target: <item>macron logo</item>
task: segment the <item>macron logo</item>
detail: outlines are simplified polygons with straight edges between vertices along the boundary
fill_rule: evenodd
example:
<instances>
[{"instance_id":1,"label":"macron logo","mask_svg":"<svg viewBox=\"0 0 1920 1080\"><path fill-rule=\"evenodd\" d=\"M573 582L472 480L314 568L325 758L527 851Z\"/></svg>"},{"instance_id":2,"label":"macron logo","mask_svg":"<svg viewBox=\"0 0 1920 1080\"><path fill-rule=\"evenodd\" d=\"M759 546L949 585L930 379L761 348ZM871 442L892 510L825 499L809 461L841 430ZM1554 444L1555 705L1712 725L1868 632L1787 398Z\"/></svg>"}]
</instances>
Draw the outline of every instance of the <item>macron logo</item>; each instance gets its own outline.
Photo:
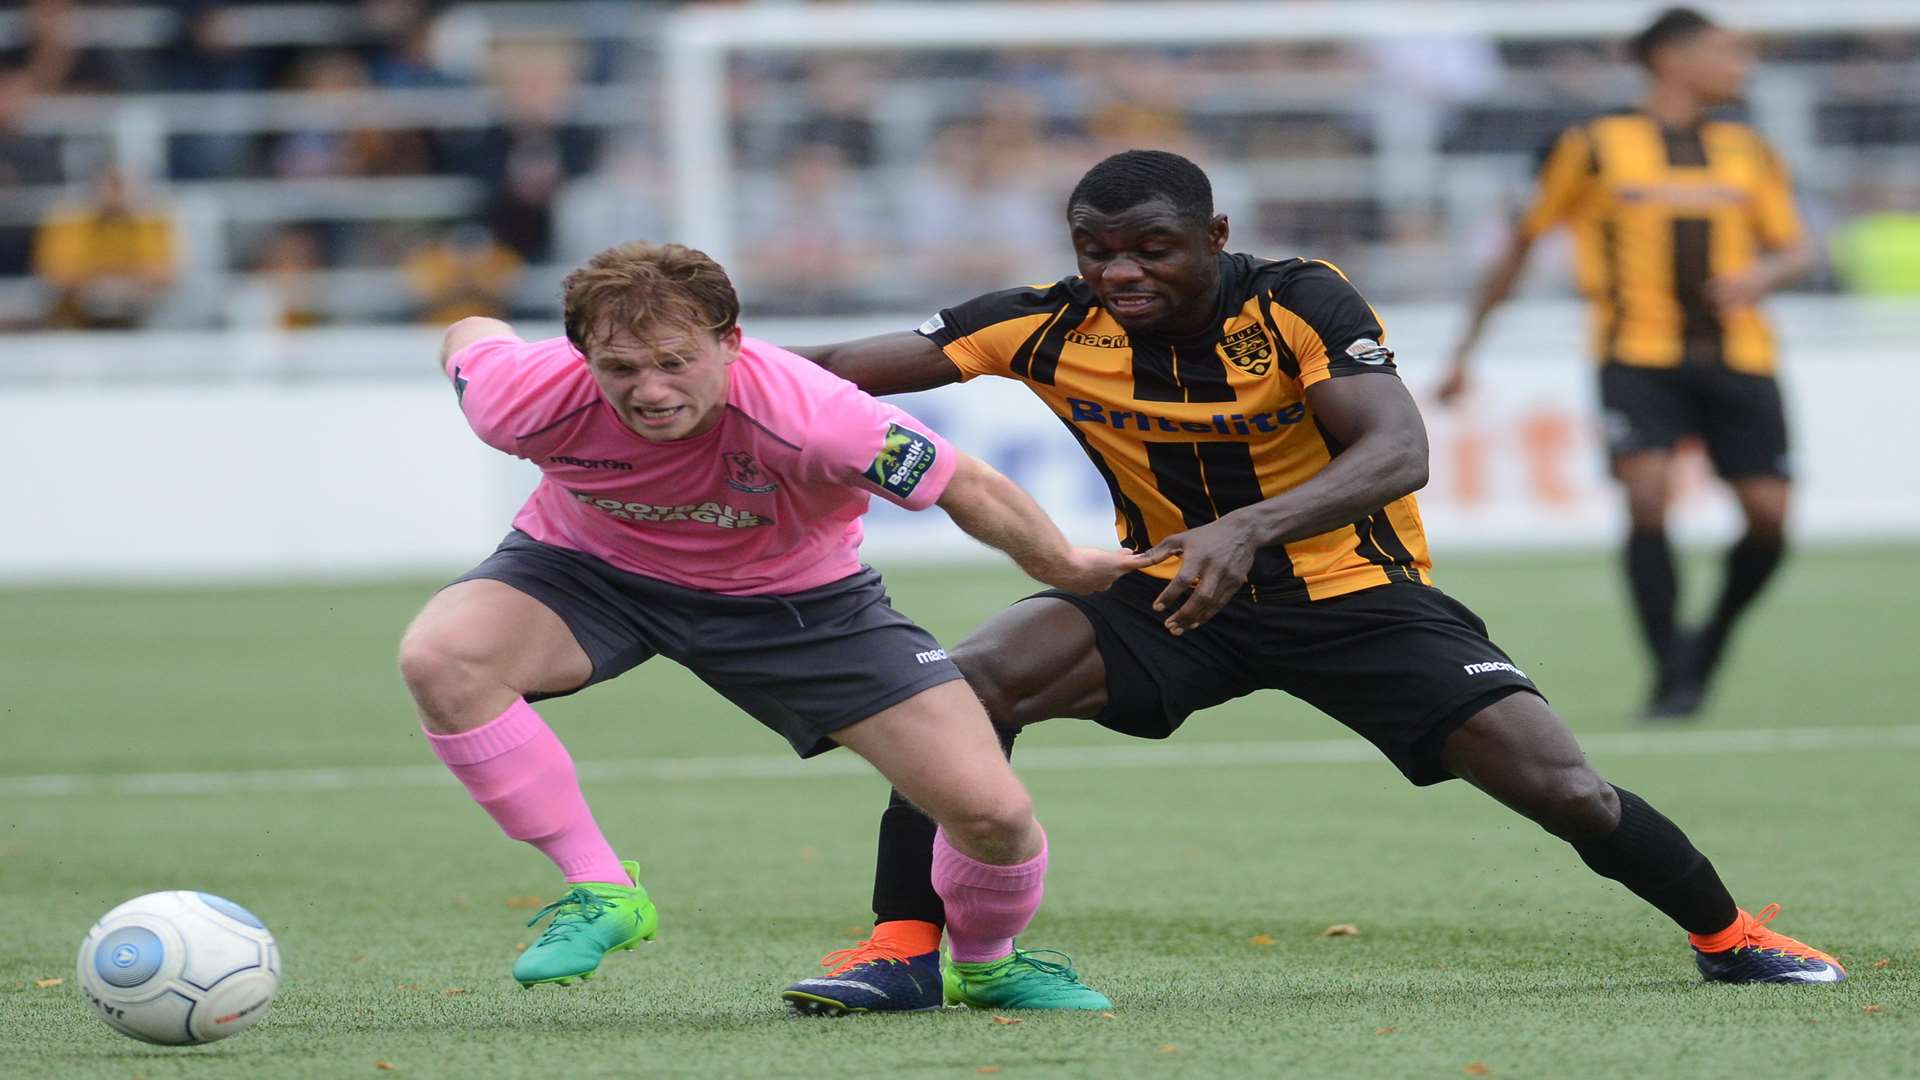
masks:
<instances>
[{"instance_id":1,"label":"macron logo","mask_svg":"<svg viewBox=\"0 0 1920 1080\"><path fill-rule=\"evenodd\" d=\"M585 469L604 469L622 471L633 471L633 466L627 462L611 459L585 459L573 456L555 455L547 459L552 463L572 466Z\"/></svg>"},{"instance_id":2,"label":"macron logo","mask_svg":"<svg viewBox=\"0 0 1920 1080\"><path fill-rule=\"evenodd\" d=\"M1476 675L1501 671L1510 672L1524 678L1530 678L1525 672L1510 663L1500 662L1486 662L1463 665L1463 669L1467 675Z\"/></svg>"},{"instance_id":3,"label":"macron logo","mask_svg":"<svg viewBox=\"0 0 1920 1080\"><path fill-rule=\"evenodd\" d=\"M944 648L915 653L916 663L925 664L948 660L948 653Z\"/></svg>"}]
</instances>

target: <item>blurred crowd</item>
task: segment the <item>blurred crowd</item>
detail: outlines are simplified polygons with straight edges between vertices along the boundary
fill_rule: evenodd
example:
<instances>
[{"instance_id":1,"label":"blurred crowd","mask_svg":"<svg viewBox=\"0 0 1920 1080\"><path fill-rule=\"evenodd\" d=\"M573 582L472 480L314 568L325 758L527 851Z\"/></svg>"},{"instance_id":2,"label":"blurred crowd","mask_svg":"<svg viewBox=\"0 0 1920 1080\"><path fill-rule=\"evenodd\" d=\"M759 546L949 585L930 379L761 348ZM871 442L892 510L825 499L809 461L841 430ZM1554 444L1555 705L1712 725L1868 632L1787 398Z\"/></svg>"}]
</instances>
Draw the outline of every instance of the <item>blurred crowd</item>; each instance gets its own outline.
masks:
<instances>
[{"instance_id":1,"label":"blurred crowd","mask_svg":"<svg viewBox=\"0 0 1920 1080\"><path fill-rule=\"evenodd\" d=\"M315 32L262 33L261 9L238 0L113 4L29 0L0 39L0 194L37 212L0 218L0 277L36 280L37 309L13 319L60 327L126 327L166 318L204 324L258 309L285 326L404 317L438 322L466 314L552 316L558 267L624 238L666 236L669 220L661 143L660 58L645 32L603 36L563 20L499 35L475 10L427 0L335 0L310 4ZM1393 102L1438 104L1440 155L1529 155L1568 120L1633 100L1634 80L1602 44L1388 39L1181 50L1050 49L890 54L747 54L729 68L742 294L756 314L898 311L1071 271L1061 227L1061 195L1088 164L1110 151L1146 145L1185 151L1211 166L1235 218L1235 248L1279 255L1304 252L1341 261L1387 299L1449 297L1457 281L1430 268L1477 257L1499 220L1463 221L1446 200L1447 176L1412 176L1389 198L1377 176ZM1920 156L1920 33L1763 40L1767 60L1826 65L1815 117L1819 145ZM1823 186L1812 216L1832 238L1831 287L1920 294L1920 183L1893 167ZM126 138L68 138L44 111L148 99L197 111L168 125L149 160L126 161ZM125 45L82 30L83 19L114 10L170 14L162 39ZM199 275L233 279L217 293L258 303L181 307ZM253 125L212 122L233 101L255 102ZM1504 198L1519 198L1525 167L1509 170ZM635 9L636 26L661 16L665 4Z\"/></svg>"},{"instance_id":2,"label":"blurred crowd","mask_svg":"<svg viewBox=\"0 0 1920 1080\"><path fill-rule=\"evenodd\" d=\"M251 5L219 0L175 4L178 30L171 40L151 49L81 47L80 21L110 5L34 0L24 10L25 38L0 51L0 189L64 184L73 194L55 199L38 224L12 227L0 239L0 275L35 274L51 288L46 321L54 326L122 327L159 303L181 267L180 221L168 195L207 186L217 199L241 184L280 184L285 212L233 223L221 239L233 265L275 294L283 323L304 326L335 317L315 276L329 268L399 268L414 316L437 320L451 313L508 313L524 266L554 259L554 208L561 189L595 170L604 132L574 123L577 93L586 81L607 79L593 51L567 36L434 52L439 6L424 0L363 0L356 4L314 5L345 14L349 31L338 45L244 45L233 31ZM316 118L310 126L277 121L256 131L175 131L143 172L115 158L110 144L60 138L24 125L36 102L88 97L125 102L132 94L254 94ZM420 205L388 213L300 217L303 183L465 177L478 195L459 206ZM462 126L396 123L380 106L380 91L455 91L489 107L486 123Z\"/></svg>"}]
</instances>

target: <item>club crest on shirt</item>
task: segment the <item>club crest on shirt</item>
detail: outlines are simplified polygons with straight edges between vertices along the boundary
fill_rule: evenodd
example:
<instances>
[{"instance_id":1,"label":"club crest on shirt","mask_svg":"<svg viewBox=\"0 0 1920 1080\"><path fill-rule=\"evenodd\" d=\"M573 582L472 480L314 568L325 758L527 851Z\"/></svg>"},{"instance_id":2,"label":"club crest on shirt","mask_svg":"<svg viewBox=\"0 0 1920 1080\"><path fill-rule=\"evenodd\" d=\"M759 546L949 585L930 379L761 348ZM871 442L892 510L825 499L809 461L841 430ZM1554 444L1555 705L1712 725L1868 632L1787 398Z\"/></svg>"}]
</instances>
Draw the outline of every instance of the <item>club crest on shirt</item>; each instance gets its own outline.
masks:
<instances>
[{"instance_id":1,"label":"club crest on shirt","mask_svg":"<svg viewBox=\"0 0 1920 1080\"><path fill-rule=\"evenodd\" d=\"M1273 351L1272 344L1259 325L1253 324L1223 337L1219 345L1222 355L1236 366L1254 376L1264 376L1272 365Z\"/></svg>"},{"instance_id":2,"label":"club crest on shirt","mask_svg":"<svg viewBox=\"0 0 1920 1080\"><path fill-rule=\"evenodd\" d=\"M741 492L759 494L773 492L779 485L767 476L749 452L745 451L723 452L722 457L726 469L728 486Z\"/></svg>"}]
</instances>

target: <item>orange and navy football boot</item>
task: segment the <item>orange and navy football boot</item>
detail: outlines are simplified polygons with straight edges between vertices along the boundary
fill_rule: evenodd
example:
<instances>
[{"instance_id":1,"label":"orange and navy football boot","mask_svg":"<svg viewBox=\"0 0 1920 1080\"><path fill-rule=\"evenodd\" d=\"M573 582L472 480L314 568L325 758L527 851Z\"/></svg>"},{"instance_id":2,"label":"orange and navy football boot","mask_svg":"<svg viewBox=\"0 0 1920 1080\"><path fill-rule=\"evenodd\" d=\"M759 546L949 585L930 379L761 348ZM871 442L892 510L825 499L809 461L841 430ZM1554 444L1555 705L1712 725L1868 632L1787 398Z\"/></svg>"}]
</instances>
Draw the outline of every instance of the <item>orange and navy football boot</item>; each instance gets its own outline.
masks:
<instances>
[{"instance_id":1,"label":"orange and navy football boot","mask_svg":"<svg viewBox=\"0 0 1920 1080\"><path fill-rule=\"evenodd\" d=\"M1696 964L1706 980L1735 983L1836 983L1847 978L1844 968L1834 957L1766 927L1781 909L1779 904L1769 904L1756 917L1741 909L1734 924L1715 935L1688 935L1696 954Z\"/></svg>"},{"instance_id":2,"label":"orange and navy football boot","mask_svg":"<svg viewBox=\"0 0 1920 1080\"><path fill-rule=\"evenodd\" d=\"M804 979L787 987L780 996L797 1012L826 1015L844 1015L854 1013L936 1010L944 1006L939 946L940 928L932 924L890 922L877 925L872 938L826 955L820 963L828 972L823 976Z\"/></svg>"}]
</instances>

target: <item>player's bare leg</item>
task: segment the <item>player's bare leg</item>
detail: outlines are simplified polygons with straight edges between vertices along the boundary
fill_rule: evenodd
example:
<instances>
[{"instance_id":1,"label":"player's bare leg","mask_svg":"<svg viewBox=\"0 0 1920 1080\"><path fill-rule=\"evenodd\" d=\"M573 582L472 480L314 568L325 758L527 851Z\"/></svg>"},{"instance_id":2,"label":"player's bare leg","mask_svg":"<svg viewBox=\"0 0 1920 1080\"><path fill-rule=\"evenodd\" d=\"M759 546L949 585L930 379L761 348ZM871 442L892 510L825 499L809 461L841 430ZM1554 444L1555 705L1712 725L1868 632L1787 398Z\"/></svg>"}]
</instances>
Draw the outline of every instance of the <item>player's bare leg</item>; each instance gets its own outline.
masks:
<instances>
[{"instance_id":1,"label":"player's bare leg","mask_svg":"<svg viewBox=\"0 0 1920 1080\"><path fill-rule=\"evenodd\" d=\"M1666 515L1672 487L1673 454L1665 449L1648 449L1614 457L1612 467L1624 495L1629 519L1629 532L1624 551L1624 567L1642 637L1656 673L1645 714L1649 719L1666 719L1681 714L1672 698L1678 667L1676 616L1678 588L1674 556L1666 531Z\"/></svg>"},{"instance_id":2,"label":"player's bare leg","mask_svg":"<svg viewBox=\"0 0 1920 1080\"><path fill-rule=\"evenodd\" d=\"M1621 807L1615 790L1590 767L1573 734L1542 699L1532 693L1517 691L1475 714L1445 740L1441 759L1447 769L1564 840L1577 843L1614 832L1620 823ZM1724 910L1704 912L1703 921L1724 923Z\"/></svg>"},{"instance_id":3,"label":"player's bare leg","mask_svg":"<svg viewBox=\"0 0 1920 1080\"><path fill-rule=\"evenodd\" d=\"M1042 598L1020 602L988 622L950 652L968 681L947 686L978 697L974 709L984 708L999 739L993 755L1002 770L1019 726L1052 716L1092 716L1105 705L1105 673L1089 622L1071 603ZM827 989L815 984L898 980L900 968L935 964L946 913L942 894L933 886L937 809L930 818L911 778L899 780L882 820L874 899L877 922L872 938L828 956L826 977L795 984L785 995L792 1002ZM1069 968L1057 985L1071 992L1053 995L1058 1007L1101 1007L1094 996L1072 980ZM842 990L832 992L835 1000L873 1009L892 1008L887 1000Z\"/></svg>"},{"instance_id":4,"label":"player's bare leg","mask_svg":"<svg viewBox=\"0 0 1920 1080\"><path fill-rule=\"evenodd\" d=\"M657 933L658 913L637 880L638 864L621 861L602 835L580 790L572 760L558 738L527 702L524 694L572 691L592 678L592 663L561 619L545 605L504 583L485 579L459 582L437 594L410 626L401 643L400 666L433 750L509 837L532 844L553 860L572 888L535 918L553 915L546 932L515 962L514 976L524 986L585 978L609 951L630 948Z\"/></svg>"},{"instance_id":5,"label":"player's bare leg","mask_svg":"<svg viewBox=\"0 0 1920 1080\"><path fill-rule=\"evenodd\" d=\"M1040 596L1014 604L984 623L950 652L996 727L1015 730L1051 718L1094 718L1107 704L1106 670L1092 624L1081 610L1063 599Z\"/></svg>"},{"instance_id":6,"label":"player's bare leg","mask_svg":"<svg viewBox=\"0 0 1920 1080\"><path fill-rule=\"evenodd\" d=\"M590 660L559 616L529 595L502 582L482 579L459 582L439 592L412 622L402 640L399 665L425 729L438 735L471 731L494 719L523 694L574 691L593 675Z\"/></svg>"},{"instance_id":7,"label":"player's bare leg","mask_svg":"<svg viewBox=\"0 0 1920 1080\"><path fill-rule=\"evenodd\" d=\"M955 680L932 687L867 719L832 733L835 741L866 758L904 794L939 823L946 845L975 861L1002 867L1030 861L1045 849L1044 834L1034 817L1030 798L1002 754L979 703L964 681Z\"/></svg>"},{"instance_id":8,"label":"player's bare leg","mask_svg":"<svg viewBox=\"0 0 1920 1080\"><path fill-rule=\"evenodd\" d=\"M1605 781L1591 768L1571 731L1541 698L1521 690L1483 709L1450 735L1442 747L1442 760L1447 769L1569 843L1590 869L1623 885L1687 930L1701 972L1710 980L1737 982L1828 982L1845 978L1842 967L1830 956L1764 927L1776 905L1755 918L1737 906L1711 864L1673 823L1635 794Z\"/></svg>"},{"instance_id":9,"label":"player's bare leg","mask_svg":"<svg viewBox=\"0 0 1920 1080\"><path fill-rule=\"evenodd\" d=\"M1022 601L998 613L949 651L993 723L1004 753L1011 756L1014 737L1023 726L1053 717L1091 718L1106 705L1106 673L1092 627L1083 613L1066 601L1042 597ZM874 895L875 935L865 946L875 955L918 954L937 944L945 920L942 903L929 884L934 823L896 789L881 820Z\"/></svg>"}]
</instances>

